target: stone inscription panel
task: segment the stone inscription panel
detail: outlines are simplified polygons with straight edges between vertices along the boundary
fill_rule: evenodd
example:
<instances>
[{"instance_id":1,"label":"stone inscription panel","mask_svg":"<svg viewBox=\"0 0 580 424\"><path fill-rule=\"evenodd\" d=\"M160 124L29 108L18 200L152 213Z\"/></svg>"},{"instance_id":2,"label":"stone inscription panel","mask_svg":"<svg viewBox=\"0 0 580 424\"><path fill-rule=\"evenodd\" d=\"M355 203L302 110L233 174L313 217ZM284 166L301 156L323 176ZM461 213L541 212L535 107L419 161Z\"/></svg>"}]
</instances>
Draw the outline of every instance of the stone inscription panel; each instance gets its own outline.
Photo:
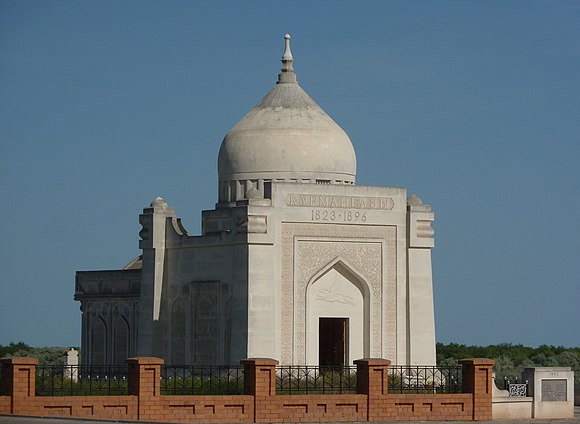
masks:
<instances>
[{"instance_id":1,"label":"stone inscription panel","mask_svg":"<svg viewBox=\"0 0 580 424\"><path fill-rule=\"evenodd\" d=\"M394 199L387 197L344 196L328 195L296 194L288 194L286 201L287 206L309 207L316 208L357 209L384 210L392 210L394 206Z\"/></svg>"},{"instance_id":2,"label":"stone inscription panel","mask_svg":"<svg viewBox=\"0 0 580 424\"><path fill-rule=\"evenodd\" d=\"M544 379L541 383L541 389L542 401L567 401L567 379Z\"/></svg>"}]
</instances>

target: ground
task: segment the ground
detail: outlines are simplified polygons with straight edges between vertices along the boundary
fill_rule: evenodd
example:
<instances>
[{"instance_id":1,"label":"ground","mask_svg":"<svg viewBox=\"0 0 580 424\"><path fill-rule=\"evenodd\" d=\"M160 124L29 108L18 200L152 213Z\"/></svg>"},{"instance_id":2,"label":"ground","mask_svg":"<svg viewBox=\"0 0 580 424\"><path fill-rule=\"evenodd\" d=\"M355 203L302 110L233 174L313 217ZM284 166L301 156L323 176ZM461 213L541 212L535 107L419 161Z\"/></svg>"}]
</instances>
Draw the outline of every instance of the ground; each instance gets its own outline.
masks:
<instances>
[{"instance_id":1,"label":"ground","mask_svg":"<svg viewBox=\"0 0 580 424\"><path fill-rule=\"evenodd\" d=\"M35 417L20 417L0 415L0 424L39 424L43 422L48 422L48 424L64 424L87 423L110 423L114 422L123 423L134 423L137 421L122 421L86 420L63 418ZM580 423L580 406L575 406L575 416L573 419L531 420L507 420L485 421L480 421L479 424L555 424L576 424ZM421 422L417 422L417 424L427 423L433 424L451 423L448 421L437 421ZM474 423L474 421L454 421L453 423L461 424L468 423ZM394 421L384 423L400 424L400 422ZM139 423L145 423L143 420Z\"/></svg>"}]
</instances>

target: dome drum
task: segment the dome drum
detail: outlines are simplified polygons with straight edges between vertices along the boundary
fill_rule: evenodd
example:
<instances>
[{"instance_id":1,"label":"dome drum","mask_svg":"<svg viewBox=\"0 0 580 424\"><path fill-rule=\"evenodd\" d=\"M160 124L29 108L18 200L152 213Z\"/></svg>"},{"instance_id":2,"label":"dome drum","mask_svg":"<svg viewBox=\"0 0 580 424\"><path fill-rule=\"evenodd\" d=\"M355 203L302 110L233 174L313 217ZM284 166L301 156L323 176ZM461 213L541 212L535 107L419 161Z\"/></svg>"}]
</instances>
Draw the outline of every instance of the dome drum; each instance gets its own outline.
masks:
<instances>
[{"instance_id":1,"label":"dome drum","mask_svg":"<svg viewBox=\"0 0 580 424\"><path fill-rule=\"evenodd\" d=\"M219 204L252 198L269 198L265 185L273 181L301 183L338 184L354 184L356 176L356 155L350 139L343 129L331 119L298 84L292 67L293 61L289 44L289 36L286 36L286 48L282 59L283 67L277 83L256 106L229 131L221 145L218 160L219 190Z\"/></svg>"},{"instance_id":2,"label":"dome drum","mask_svg":"<svg viewBox=\"0 0 580 424\"><path fill-rule=\"evenodd\" d=\"M334 179L329 179L327 174L321 176L316 174L311 178L304 178L304 173L298 178L273 178L265 179L261 178L255 179L239 179L219 182L219 203L221 204L245 200L252 198L271 198L271 182L279 182L309 184L327 184L350 185L354 185L354 181L346 176L338 176Z\"/></svg>"}]
</instances>

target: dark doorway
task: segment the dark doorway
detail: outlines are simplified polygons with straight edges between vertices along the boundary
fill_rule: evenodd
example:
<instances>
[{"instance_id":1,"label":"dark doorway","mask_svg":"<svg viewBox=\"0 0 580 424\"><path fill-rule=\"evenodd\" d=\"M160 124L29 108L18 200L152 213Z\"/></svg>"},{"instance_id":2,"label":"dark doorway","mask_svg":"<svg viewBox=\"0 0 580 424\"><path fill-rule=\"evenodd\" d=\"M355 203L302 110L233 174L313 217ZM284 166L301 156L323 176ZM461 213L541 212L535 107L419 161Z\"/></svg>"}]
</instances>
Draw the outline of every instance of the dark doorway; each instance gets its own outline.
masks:
<instances>
[{"instance_id":1,"label":"dark doorway","mask_svg":"<svg viewBox=\"0 0 580 424\"><path fill-rule=\"evenodd\" d=\"M348 329L348 318L319 318L319 366L343 366L347 363Z\"/></svg>"}]
</instances>

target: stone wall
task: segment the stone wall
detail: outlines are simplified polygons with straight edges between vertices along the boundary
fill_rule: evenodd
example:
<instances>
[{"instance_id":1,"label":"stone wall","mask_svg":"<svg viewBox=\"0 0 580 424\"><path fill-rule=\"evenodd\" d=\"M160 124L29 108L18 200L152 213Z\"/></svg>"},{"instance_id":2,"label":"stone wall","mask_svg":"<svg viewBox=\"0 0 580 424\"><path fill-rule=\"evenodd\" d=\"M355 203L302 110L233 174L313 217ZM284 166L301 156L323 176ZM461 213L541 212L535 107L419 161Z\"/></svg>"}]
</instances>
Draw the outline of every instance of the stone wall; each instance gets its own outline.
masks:
<instances>
[{"instance_id":1,"label":"stone wall","mask_svg":"<svg viewBox=\"0 0 580 424\"><path fill-rule=\"evenodd\" d=\"M126 358L136 354L141 276L141 269L128 269L109 271L80 271L76 272L75 299L81 302L82 319L81 328L81 349L84 353L82 357L83 365L101 365L106 364L123 365Z\"/></svg>"},{"instance_id":2,"label":"stone wall","mask_svg":"<svg viewBox=\"0 0 580 424\"><path fill-rule=\"evenodd\" d=\"M333 395L276 395L276 361L271 359L247 359L243 361L245 379L244 395L226 396L166 396L160 394L160 373L163 359L141 357L128 359L129 371L129 388L127 396L74 396L48 397L35 395L35 373L37 361L29 358L5 358L1 360L2 368L0 387L0 414L39 416L61 416L103 419L185 422L259 423L264 422L350 422L400 420L491 420L491 369L494 361L475 359L463 360L464 394L389 394L387 385L390 361L381 359L367 359L357 360L357 394Z\"/></svg>"}]
</instances>

